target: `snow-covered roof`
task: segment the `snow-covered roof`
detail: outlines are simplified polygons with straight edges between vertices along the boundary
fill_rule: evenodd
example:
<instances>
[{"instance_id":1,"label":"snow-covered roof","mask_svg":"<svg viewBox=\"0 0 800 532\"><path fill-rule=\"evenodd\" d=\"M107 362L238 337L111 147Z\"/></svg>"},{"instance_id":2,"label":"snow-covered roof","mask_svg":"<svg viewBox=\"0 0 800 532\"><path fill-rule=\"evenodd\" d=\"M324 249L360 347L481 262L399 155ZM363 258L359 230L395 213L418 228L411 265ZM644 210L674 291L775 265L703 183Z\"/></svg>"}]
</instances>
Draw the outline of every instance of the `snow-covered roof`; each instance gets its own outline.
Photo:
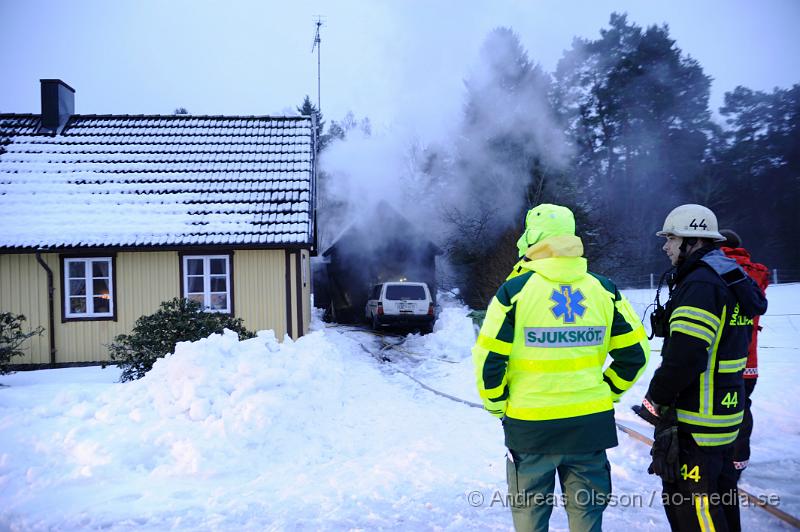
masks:
<instances>
[{"instance_id":1,"label":"snow-covered roof","mask_svg":"<svg viewBox=\"0 0 800 532\"><path fill-rule=\"evenodd\" d=\"M40 115L0 114L0 249L68 248L106 246L139 247L200 245L245 245L249 247L278 247L313 243L313 131L310 116L295 117L72 115L59 135L39 134Z\"/></svg>"}]
</instances>

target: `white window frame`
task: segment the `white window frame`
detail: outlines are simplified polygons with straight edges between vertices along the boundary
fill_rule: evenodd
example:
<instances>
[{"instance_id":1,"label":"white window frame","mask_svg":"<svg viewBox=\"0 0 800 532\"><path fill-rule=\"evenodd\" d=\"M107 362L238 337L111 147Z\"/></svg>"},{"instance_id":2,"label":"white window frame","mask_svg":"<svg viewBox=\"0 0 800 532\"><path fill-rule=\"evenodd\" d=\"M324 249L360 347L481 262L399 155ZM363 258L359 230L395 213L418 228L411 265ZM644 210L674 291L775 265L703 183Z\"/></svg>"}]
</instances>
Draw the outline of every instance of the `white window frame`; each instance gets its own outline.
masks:
<instances>
[{"instance_id":1,"label":"white window frame","mask_svg":"<svg viewBox=\"0 0 800 532\"><path fill-rule=\"evenodd\" d=\"M182 281L184 298L190 299L188 261L203 259L203 310L206 312L232 314L231 283L231 259L230 255L185 255L182 257L183 271L183 277ZM213 259L224 259L226 266L225 278L226 280L226 299L227 305L225 309L211 309L211 280L210 261ZM213 292L213 294L220 294L223 292ZM221 274L213 274L218 277ZM191 294L195 294L199 292L191 292Z\"/></svg>"},{"instance_id":2,"label":"white window frame","mask_svg":"<svg viewBox=\"0 0 800 532\"><path fill-rule=\"evenodd\" d=\"M78 258L64 258L64 277L63 281L64 299L64 318L68 319L79 318L113 318L115 305L113 261L111 257L82 257ZM105 262L108 266L109 312L94 312L94 297L99 297L94 294L94 279L92 262ZM70 266L74 263L84 263L84 275L83 279L85 285L84 294L73 296L71 292L70 280L79 280L80 278L70 278ZM71 312L71 299L81 297L86 300L86 313ZM103 276L96 279L104 279Z\"/></svg>"}]
</instances>

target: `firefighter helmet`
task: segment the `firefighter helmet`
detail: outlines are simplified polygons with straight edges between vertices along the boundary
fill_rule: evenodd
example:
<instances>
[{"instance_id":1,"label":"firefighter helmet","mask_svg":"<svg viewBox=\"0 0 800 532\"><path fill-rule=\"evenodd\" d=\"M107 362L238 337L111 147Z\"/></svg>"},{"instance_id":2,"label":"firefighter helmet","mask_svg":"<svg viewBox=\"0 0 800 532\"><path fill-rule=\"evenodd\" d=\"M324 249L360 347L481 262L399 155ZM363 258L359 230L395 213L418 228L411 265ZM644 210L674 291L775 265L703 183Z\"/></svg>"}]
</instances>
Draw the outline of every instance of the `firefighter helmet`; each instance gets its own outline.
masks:
<instances>
[{"instance_id":1,"label":"firefighter helmet","mask_svg":"<svg viewBox=\"0 0 800 532\"><path fill-rule=\"evenodd\" d=\"M667 237L671 235L688 238L703 238L720 242L726 240L718 231L718 226L715 214L709 208L696 204L684 204L673 209L667 216L664 222L662 230L656 233L657 236Z\"/></svg>"}]
</instances>

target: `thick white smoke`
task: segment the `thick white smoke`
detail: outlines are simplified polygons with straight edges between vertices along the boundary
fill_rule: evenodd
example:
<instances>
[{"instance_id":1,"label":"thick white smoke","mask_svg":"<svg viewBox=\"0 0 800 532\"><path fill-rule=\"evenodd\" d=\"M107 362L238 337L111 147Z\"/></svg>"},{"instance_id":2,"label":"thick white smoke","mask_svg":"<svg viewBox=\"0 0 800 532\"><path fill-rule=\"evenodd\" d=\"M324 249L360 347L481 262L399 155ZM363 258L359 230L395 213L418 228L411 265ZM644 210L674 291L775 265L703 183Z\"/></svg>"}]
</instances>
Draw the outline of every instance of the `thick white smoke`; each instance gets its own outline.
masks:
<instances>
[{"instance_id":1,"label":"thick white smoke","mask_svg":"<svg viewBox=\"0 0 800 532\"><path fill-rule=\"evenodd\" d=\"M430 116L434 105L429 101L420 102L419 108L425 110L421 117L410 111L394 124L368 136L354 128L344 141L333 141L321 156L320 217L324 249L349 223L371 213L384 201L421 228L438 245L454 231L451 212L471 213L486 210L495 212L497 227L506 227L522 224L517 218L526 198L524 191L531 181L531 157L535 156L541 164L556 168L564 165L569 155L563 132L553 116L548 101L549 77L529 62L516 37L510 30L494 30L485 41L471 68L460 76L467 88L451 95L451 100L440 106L441 116ZM517 157L519 153L504 155L497 145L506 142L527 157Z\"/></svg>"}]
</instances>

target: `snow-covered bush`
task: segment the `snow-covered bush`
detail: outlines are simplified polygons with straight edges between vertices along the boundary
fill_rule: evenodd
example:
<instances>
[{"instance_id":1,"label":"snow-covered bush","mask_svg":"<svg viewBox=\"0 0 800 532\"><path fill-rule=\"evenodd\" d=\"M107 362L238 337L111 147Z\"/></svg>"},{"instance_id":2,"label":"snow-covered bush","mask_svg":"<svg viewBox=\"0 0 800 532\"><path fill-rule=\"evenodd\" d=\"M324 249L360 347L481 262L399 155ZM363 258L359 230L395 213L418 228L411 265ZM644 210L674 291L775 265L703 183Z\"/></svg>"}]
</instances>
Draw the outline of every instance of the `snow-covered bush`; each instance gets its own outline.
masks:
<instances>
[{"instance_id":1,"label":"snow-covered bush","mask_svg":"<svg viewBox=\"0 0 800 532\"><path fill-rule=\"evenodd\" d=\"M20 348L23 342L29 338L43 333L43 328L39 327L27 333L22 331L22 323L27 318L23 315L17 315L7 312L2 312L0 315L0 375L8 373L7 365L9 364L12 357L25 354Z\"/></svg>"},{"instance_id":2,"label":"snow-covered bush","mask_svg":"<svg viewBox=\"0 0 800 532\"><path fill-rule=\"evenodd\" d=\"M136 322L131 334L118 335L109 347L111 361L117 362L122 370L120 380L124 382L142 378L150 370L157 359L174 352L177 342L196 341L227 329L237 333L240 339L252 338L256 335L244 328L242 319L223 314L203 312L200 304L186 299L176 298L161 304L159 309L153 314L140 317Z\"/></svg>"}]
</instances>

